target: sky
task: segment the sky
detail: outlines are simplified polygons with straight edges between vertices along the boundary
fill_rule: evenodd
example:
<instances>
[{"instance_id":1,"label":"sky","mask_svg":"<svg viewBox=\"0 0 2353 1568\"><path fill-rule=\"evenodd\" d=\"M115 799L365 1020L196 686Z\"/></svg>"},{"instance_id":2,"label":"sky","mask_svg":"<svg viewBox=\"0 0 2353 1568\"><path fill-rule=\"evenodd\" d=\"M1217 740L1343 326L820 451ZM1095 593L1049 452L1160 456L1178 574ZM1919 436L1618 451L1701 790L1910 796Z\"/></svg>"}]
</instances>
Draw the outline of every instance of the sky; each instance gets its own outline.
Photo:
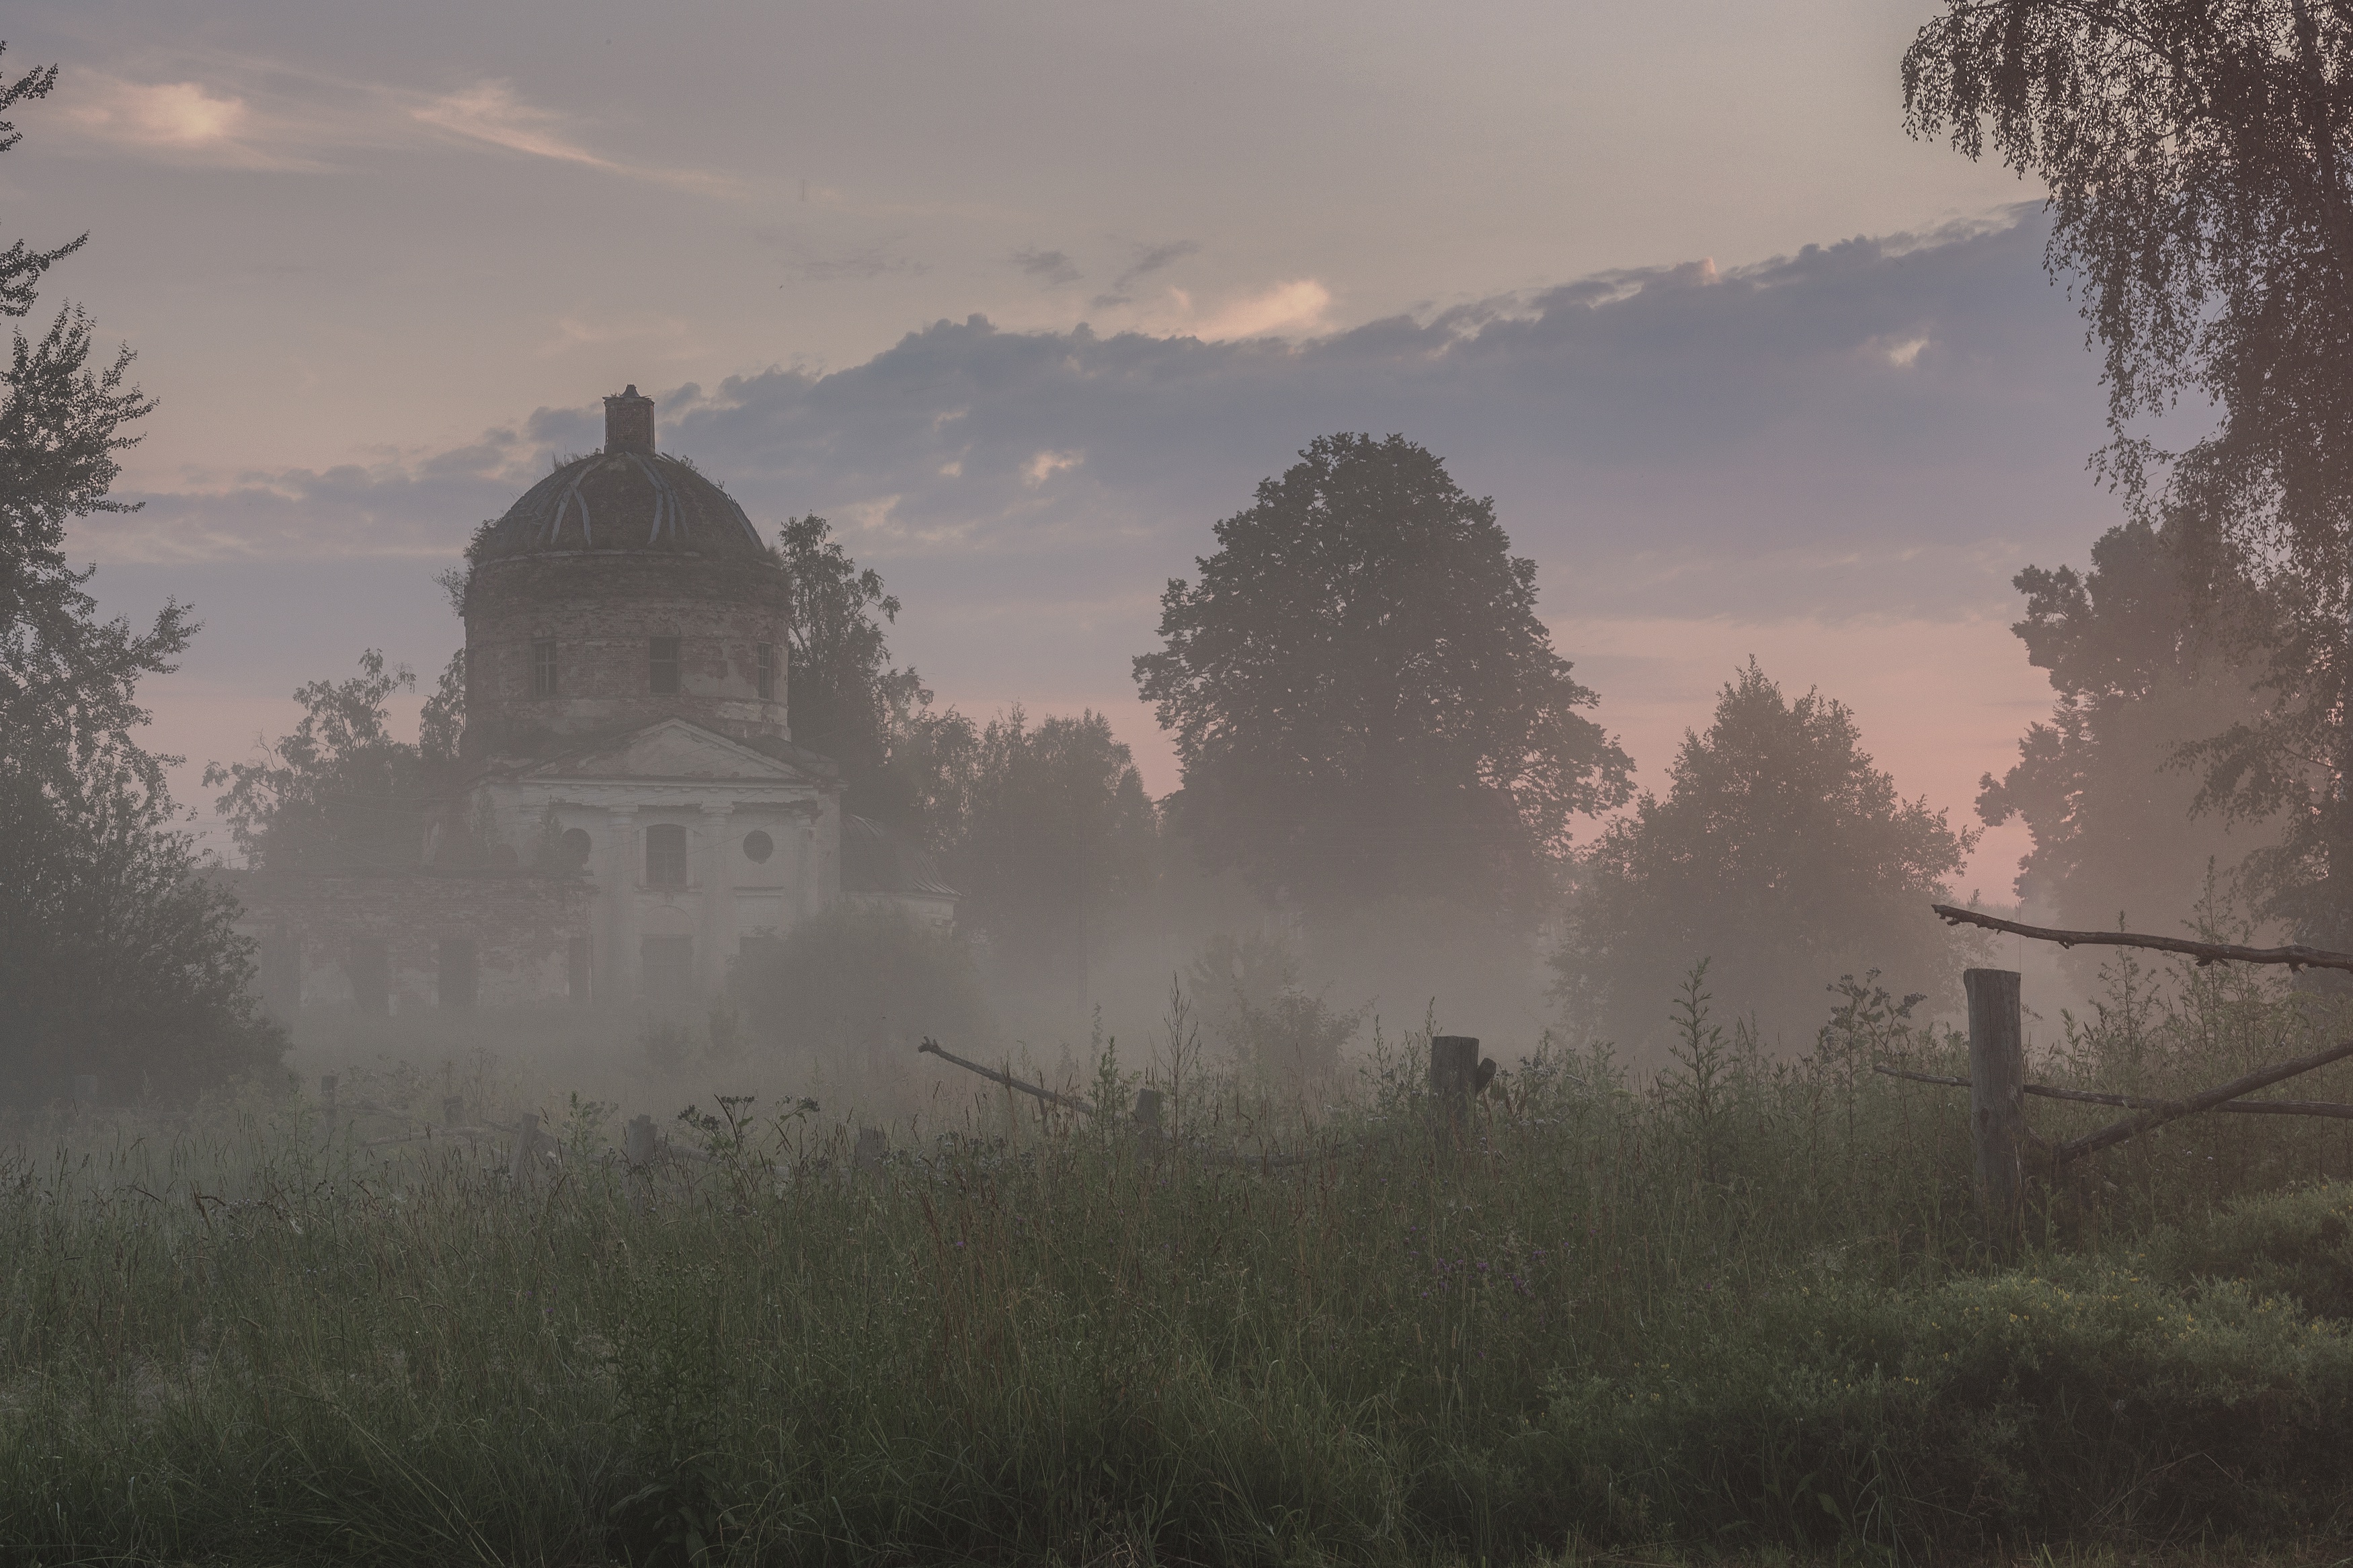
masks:
<instances>
[{"instance_id":1,"label":"sky","mask_svg":"<svg viewBox=\"0 0 2353 1568\"><path fill-rule=\"evenodd\" d=\"M2005 767L2051 694L2010 633L2020 567L2079 560L2118 511L2084 467L2104 437L2097 366L2066 290L2043 274L2039 191L1902 131L1898 58L1933 6L1906 0L1648 0L1609 4L761 5L185 5L37 2L11 8L5 67L59 64L58 90L15 115L24 143L0 158L0 242L92 237L48 283L138 352L137 378L159 400L119 489L142 510L89 521L72 538L109 609L137 615L176 595L206 624L181 672L151 684L156 744L188 757L179 793L203 807L196 770L291 723L290 690L378 646L429 679L462 637L432 576L555 458L598 445L600 396L632 383L658 399L662 447L690 456L765 521L818 510L903 602L893 649L966 710L1106 711L1159 793L1177 773L1128 671L1154 640L1161 588L1318 433L1399 431L1434 449L1537 563L1543 614L1652 787L1738 664L1844 700L1901 788L1967 820L1979 774ZM2007 897L2016 827L1989 836L1963 885Z\"/></svg>"}]
</instances>

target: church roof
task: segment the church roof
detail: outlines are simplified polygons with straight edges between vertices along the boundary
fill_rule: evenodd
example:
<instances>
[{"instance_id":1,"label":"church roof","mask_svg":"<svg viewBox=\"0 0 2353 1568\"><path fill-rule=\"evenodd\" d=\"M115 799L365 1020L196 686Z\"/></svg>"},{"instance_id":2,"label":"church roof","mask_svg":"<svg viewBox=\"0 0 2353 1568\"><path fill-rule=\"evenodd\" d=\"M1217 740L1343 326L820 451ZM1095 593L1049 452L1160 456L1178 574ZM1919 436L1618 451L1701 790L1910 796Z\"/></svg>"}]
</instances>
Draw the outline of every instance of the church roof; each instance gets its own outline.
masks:
<instances>
[{"instance_id":1,"label":"church roof","mask_svg":"<svg viewBox=\"0 0 2353 1568\"><path fill-rule=\"evenodd\" d=\"M766 545L741 506L690 463L655 451L651 399L640 397L632 384L624 394L607 398L607 440L605 450L565 463L533 487L480 536L470 554L478 563L520 556L584 551L673 553L773 559Z\"/></svg>"}]
</instances>

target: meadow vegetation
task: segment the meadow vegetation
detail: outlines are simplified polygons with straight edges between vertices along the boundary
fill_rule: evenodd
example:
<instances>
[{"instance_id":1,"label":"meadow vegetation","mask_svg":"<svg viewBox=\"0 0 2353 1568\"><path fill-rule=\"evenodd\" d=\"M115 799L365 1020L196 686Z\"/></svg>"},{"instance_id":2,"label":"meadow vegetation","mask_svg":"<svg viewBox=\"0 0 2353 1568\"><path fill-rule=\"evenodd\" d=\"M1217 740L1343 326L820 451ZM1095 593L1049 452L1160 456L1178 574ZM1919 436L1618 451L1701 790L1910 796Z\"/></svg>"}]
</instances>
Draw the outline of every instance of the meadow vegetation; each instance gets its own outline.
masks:
<instances>
[{"instance_id":1,"label":"meadow vegetation","mask_svg":"<svg viewBox=\"0 0 2353 1568\"><path fill-rule=\"evenodd\" d=\"M1427 1034L1382 1035L1318 1098L1201 1047L1180 1015L1154 1051L1104 1049L1072 1094L1120 1108L1147 1079L1168 1098L1165 1136L978 1087L900 1120L881 1169L856 1169L840 1110L796 1100L708 1101L670 1130L703 1156L636 1184L616 1159L613 1105L550 1094L538 1104L566 1149L512 1180L501 1149L436 1141L370 1147L394 1122L254 1092L188 1114L125 1111L12 1125L0 1214L0 1532L13 1562L1383 1562L1829 1552L1920 1562L2034 1550L2281 1548L2341 1535L2353 1502L2353 1131L2342 1122L2209 1115L2112 1150L2036 1205L2021 1255L1989 1254L1971 1205L1965 1094L1874 1074L1876 1061L1961 1072L1962 1043L1865 979L1843 984L1810 1051L1776 1060L1720 1014L1702 974L1687 982L1671 1065L1638 1080L1606 1051L1534 1045L1499 1073L1457 1142L1434 1134L1422 1089ZM2038 1079L2163 1094L2342 1031L2339 1002L2236 973L2148 970L2123 960L2091 1013L2048 1023ZM2111 1113L2038 1100L2037 1131L2055 1137ZM438 1106L446 1085L427 1070L371 1091ZM2352 1098L2349 1068L2297 1084L2299 1097Z\"/></svg>"}]
</instances>

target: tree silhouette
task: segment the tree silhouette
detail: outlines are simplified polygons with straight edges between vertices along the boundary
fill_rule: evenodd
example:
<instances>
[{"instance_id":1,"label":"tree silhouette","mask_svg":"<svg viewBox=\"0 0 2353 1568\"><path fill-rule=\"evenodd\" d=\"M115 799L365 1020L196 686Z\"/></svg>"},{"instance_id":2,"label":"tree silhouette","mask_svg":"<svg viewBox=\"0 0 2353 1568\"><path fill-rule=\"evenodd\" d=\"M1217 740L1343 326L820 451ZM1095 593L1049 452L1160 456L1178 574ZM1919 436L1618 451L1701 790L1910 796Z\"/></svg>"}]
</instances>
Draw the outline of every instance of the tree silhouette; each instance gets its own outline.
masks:
<instances>
[{"instance_id":1,"label":"tree silhouette","mask_svg":"<svg viewBox=\"0 0 2353 1568\"><path fill-rule=\"evenodd\" d=\"M1402 889L1532 903L1567 845L1572 817L1624 802L1630 762L1585 713L1597 695L1576 681L1537 615L1534 562L1514 556L1490 501L1465 496L1435 455L1401 437L1341 434L1317 438L1285 474L1260 484L1254 506L1216 524L1217 552L1198 562L1198 582L1170 581L1162 601L1162 650L1135 659L1137 686L1176 741L1184 777L1175 819L1213 865L1240 867L1261 890L1326 908Z\"/></svg>"}]
</instances>

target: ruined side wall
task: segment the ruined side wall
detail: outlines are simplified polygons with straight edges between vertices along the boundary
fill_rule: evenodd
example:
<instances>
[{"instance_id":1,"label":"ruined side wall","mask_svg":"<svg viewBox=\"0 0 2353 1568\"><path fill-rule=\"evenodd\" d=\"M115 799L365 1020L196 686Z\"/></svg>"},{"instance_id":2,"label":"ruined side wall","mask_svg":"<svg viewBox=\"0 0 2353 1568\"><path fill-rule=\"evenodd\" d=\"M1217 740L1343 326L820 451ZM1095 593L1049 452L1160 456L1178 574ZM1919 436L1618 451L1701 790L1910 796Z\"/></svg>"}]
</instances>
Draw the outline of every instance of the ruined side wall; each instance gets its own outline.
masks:
<instances>
[{"instance_id":1,"label":"ruined side wall","mask_svg":"<svg viewBox=\"0 0 2353 1568\"><path fill-rule=\"evenodd\" d=\"M524 758L555 754L575 740L678 716L734 737L788 739L786 654L790 579L781 566L768 562L666 554L584 551L488 561L476 567L466 593L468 723L463 747L468 756ZM649 689L649 643L657 637L681 641L681 691L657 696ZM542 638L556 644L557 694L533 696L533 644ZM774 697L759 698L757 648L764 644L775 649Z\"/></svg>"},{"instance_id":2,"label":"ruined side wall","mask_svg":"<svg viewBox=\"0 0 2353 1568\"><path fill-rule=\"evenodd\" d=\"M237 929L260 941L261 984L269 1007L350 1005L376 988L364 972L373 960L365 944L382 943L382 982L389 1011L442 1005L444 940L460 938L472 943L474 1005L491 1006L567 999L582 976L575 968L592 933L594 887L585 880L519 876L432 876L360 878L273 878L239 877L236 889L246 909Z\"/></svg>"}]
</instances>

